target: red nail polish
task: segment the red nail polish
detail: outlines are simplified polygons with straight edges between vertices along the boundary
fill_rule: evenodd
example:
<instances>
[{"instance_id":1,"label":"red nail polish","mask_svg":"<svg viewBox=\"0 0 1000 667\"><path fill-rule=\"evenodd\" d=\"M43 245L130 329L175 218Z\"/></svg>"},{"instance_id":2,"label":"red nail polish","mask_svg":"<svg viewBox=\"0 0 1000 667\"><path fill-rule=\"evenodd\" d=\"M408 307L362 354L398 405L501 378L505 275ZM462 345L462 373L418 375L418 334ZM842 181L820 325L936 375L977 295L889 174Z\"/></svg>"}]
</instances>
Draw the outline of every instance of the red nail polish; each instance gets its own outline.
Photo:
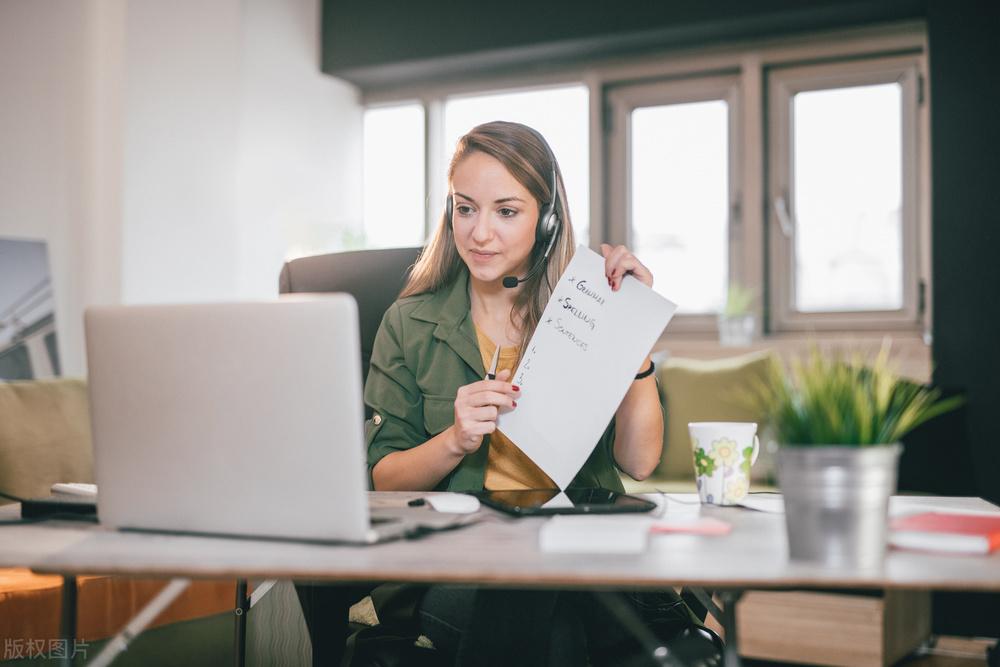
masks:
<instances>
[{"instance_id":1,"label":"red nail polish","mask_svg":"<svg viewBox=\"0 0 1000 667\"><path fill-rule=\"evenodd\" d=\"M512 401L512 405L513 407L517 407L517 405L516 401Z\"/></svg>"},{"instance_id":2,"label":"red nail polish","mask_svg":"<svg viewBox=\"0 0 1000 667\"><path fill-rule=\"evenodd\" d=\"M512 385L512 389L515 391L520 391L520 390L519 386L515 385Z\"/></svg>"}]
</instances>

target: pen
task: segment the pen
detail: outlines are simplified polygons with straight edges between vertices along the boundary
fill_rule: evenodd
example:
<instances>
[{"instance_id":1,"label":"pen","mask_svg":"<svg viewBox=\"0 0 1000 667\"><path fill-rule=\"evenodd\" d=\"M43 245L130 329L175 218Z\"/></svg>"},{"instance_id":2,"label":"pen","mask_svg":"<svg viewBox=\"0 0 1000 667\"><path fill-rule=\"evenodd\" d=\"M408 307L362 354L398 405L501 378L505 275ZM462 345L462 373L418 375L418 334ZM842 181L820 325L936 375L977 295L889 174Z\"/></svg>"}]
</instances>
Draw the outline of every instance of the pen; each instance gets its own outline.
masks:
<instances>
[{"instance_id":1,"label":"pen","mask_svg":"<svg viewBox=\"0 0 1000 667\"><path fill-rule=\"evenodd\" d=\"M495 380L499 358L500 347L501 346L497 345L493 354L490 367L486 375L486 380Z\"/></svg>"}]
</instances>

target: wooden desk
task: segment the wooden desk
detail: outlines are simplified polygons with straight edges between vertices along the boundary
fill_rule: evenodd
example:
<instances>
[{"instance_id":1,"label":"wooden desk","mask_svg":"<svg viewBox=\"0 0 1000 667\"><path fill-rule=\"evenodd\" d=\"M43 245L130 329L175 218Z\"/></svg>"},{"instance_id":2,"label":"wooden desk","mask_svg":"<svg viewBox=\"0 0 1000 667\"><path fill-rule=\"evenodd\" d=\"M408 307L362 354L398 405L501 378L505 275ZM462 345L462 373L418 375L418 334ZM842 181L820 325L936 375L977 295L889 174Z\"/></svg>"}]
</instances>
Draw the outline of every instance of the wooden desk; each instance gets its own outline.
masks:
<instances>
[{"instance_id":1,"label":"wooden desk","mask_svg":"<svg viewBox=\"0 0 1000 667\"><path fill-rule=\"evenodd\" d=\"M890 550L882 567L875 571L833 570L787 560L784 516L736 508L702 507L702 513L732 523L733 531L726 536L657 535L644 553L633 555L547 554L538 550L538 531L543 519L510 519L484 508L485 521L470 527L417 540L362 547L261 540L109 531L98 526L61 522L0 527L0 566L26 566L43 573L178 576L197 578L269 578L317 581L385 581L466 583L524 588L608 589L661 588L684 585L739 592L745 589L846 588L1000 591L1000 553L979 557L938 555ZM997 507L976 498L894 497L894 511L1000 511ZM402 506L417 493L375 493L371 501L376 504ZM426 512L424 507L404 511Z\"/></svg>"}]
</instances>

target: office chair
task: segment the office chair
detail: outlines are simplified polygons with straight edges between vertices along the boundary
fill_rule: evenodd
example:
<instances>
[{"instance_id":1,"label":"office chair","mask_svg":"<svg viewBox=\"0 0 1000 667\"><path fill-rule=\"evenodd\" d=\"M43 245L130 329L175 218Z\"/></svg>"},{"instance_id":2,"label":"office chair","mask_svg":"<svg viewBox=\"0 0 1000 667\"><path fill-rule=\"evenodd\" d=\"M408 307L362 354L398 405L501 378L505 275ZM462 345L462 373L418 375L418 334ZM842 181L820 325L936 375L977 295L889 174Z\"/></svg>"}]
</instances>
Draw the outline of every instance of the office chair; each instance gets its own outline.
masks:
<instances>
[{"instance_id":1,"label":"office chair","mask_svg":"<svg viewBox=\"0 0 1000 667\"><path fill-rule=\"evenodd\" d=\"M347 292L357 300L359 315L363 381L367 378L374 338L384 314L400 293L422 248L407 247L353 251L313 256L296 259L285 263L279 276L279 293L312 293ZM371 418L371 410L365 406L365 419Z\"/></svg>"},{"instance_id":2,"label":"office chair","mask_svg":"<svg viewBox=\"0 0 1000 667\"><path fill-rule=\"evenodd\" d=\"M299 258L285 263L279 277L279 294L345 292L355 297L358 306L363 380L367 378L374 339L384 314L400 293L422 248L407 247L343 252ZM351 605L369 593L373 585L331 585L296 583L295 587L312 642L313 665L340 664L348 634L348 611ZM371 418L371 410L365 405L365 419Z\"/></svg>"}]
</instances>

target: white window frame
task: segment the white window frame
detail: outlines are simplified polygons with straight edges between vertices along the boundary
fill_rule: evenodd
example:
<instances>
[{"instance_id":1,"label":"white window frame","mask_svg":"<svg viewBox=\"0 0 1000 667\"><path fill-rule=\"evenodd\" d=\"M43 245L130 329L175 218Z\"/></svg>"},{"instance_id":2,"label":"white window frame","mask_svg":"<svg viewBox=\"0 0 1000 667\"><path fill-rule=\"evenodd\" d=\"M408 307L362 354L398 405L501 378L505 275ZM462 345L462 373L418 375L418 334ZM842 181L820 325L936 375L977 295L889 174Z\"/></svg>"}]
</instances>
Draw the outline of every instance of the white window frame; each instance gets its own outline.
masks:
<instances>
[{"instance_id":1,"label":"white window frame","mask_svg":"<svg viewBox=\"0 0 1000 667\"><path fill-rule=\"evenodd\" d=\"M771 330L776 331L919 329L922 324L920 250L920 159L921 145L919 127L921 60L916 57L890 57L773 69L768 73L769 105L769 194L768 209L770 265ZM795 221L792 100L798 92L897 82L901 85L902 177L902 270L903 304L899 310L879 310L824 312L800 312L795 307Z\"/></svg>"},{"instance_id":2,"label":"white window frame","mask_svg":"<svg viewBox=\"0 0 1000 667\"><path fill-rule=\"evenodd\" d=\"M609 205L616 223L609 226L606 232L610 243L627 245L632 249L631 174L631 118L633 110L644 107L709 101L722 99L727 103L728 145L728 205L727 236L728 281L746 282L746 277L741 274L741 258L744 254L743 237L739 230L742 192L741 173L742 136L741 125L740 82L737 73L727 74L711 74L693 78L671 79L612 87L607 93L611 129L609 135ZM673 319L671 327L674 332L697 333L715 332L718 327L716 314L680 314Z\"/></svg>"}]
</instances>

